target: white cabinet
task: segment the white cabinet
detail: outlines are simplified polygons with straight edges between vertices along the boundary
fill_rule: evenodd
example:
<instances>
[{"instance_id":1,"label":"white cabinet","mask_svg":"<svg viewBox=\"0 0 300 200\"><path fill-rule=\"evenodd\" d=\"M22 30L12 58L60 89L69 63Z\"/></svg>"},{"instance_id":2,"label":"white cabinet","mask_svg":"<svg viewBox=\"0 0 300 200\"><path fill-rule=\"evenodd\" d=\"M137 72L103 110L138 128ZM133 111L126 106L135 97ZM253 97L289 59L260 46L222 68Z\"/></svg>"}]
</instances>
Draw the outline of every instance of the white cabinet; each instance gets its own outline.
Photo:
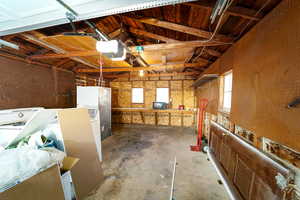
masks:
<instances>
[{"instance_id":1,"label":"white cabinet","mask_svg":"<svg viewBox=\"0 0 300 200\"><path fill-rule=\"evenodd\" d=\"M92 86L83 87L78 85L77 90L77 107L86 108L88 109L92 126L93 132L96 142L100 161L102 161L101 141L108 137L112 135L111 130L111 88Z\"/></svg>"}]
</instances>

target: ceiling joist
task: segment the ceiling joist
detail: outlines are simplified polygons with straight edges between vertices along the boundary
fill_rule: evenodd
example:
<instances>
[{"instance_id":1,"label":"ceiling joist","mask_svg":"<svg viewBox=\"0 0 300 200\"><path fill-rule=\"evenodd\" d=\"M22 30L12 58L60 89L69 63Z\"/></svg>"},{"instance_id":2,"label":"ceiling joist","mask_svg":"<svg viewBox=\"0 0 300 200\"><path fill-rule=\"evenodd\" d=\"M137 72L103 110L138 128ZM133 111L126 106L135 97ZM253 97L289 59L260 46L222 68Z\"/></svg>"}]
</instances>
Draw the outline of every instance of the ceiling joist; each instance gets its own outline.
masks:
<instances>
[{"instance_id":1,"label":"ceiling joist","mask_svg":"<svg viewBox=\"0 0 300 200\"><path fill-rule=\"evenodd\" d=\"M139 22L168 29L181 32L199 37L209 39L211 39L213 33L208 31L202 30L195 28L178 24L170 22L160 20L153 18L147 18L143 19L133 19ZM212 39L212 41L227 42L232 42L233 40L232 38L224 35L218 34Z\"/></svg>"},{"instance_id":2,"label":"ceiling joist","mask_svg":"<svg viewBox=\"0 0 300 200\"><path fill-rule=\"evenodd\" d=\"M25 33L21 34L23 38L24 38L28 41L43 47L51 50L57 53L66 53L66 51L48 43L31 34ZM85 61L79 58L69 58L77 62L79 62L83 64L93 68L97 68L98 67ZM29 56L28 59L31 59L32 56ZM33 32L39 34L41 33Z\"/></svg>"},{"instance_id":3,"label":"ceiling joist","mask_svg":"<svg viewBox=\"0 0 300 200\"><path fill-rule=\"evenodd\" d=\"M150 38L162 41L168 43L172 43L179 42L181 41L177 40L162 36L145 31L139 29L133 28L129 28L129 30L130 32L141 36ZM219 52L215 50L207 48L206 47L204 51L209 54L216 57L220 57L222 54Z\"/></svg>"},{"instance_id":4,"label":"ceiling joist","mask_svg":"<svg viewBox=\"0 0 300 200\"><path fill-rule=\"evenodd\" d=\"M149 74L144 74L143 77L166 77L183 76L195 76L199 75L199 73L193 72L174 72L172 73L165 73ZM121 74L119 75L105 75L105 78L124 78L139 77L139 75L137 74Z\"/></svg>"},{"instance_id":5,"label":"ceiling joist","mask_svg":"<svg viewBox=\"0 0 300 200\"><path fill-rule=\"evenodd\" d=\"M71 59L66 58L68 59L64 59L60 61L55 64L54 63L54 67L59 67L71 61L69 60Z\"/></svg>"},{"instance_id":6,"label":"ceiling joist","mask_svg":"<svg viewBox=\"0 0 300 200\"><path fill-rule=\"evenodd\" d=\"M184 64L183 63L179 64L171 64L154 66L144 67L132 67L116 68L106 69L102 69L102 72L137 72L142 70L145 71L149 71L156 70L154 71L161 70L171 70L189 67L192 68L199 68L206 66L201 63L188 63ZM99 73L100 71L100 69L77 69L76 72L81 73Z\"/></svg>"},{"instance_id":7,"label":"ceiling joist","mask_svg":"<svg viewBox=\"0 0 300 200\"><path fill-rule=\"evenodd\" d=\"M186 41L188 42L176 42L172 43L160 44L146 45L142 46L144 52L145 51L157 51L169 49L174 49L189 48L205 46L215 46L224 45L223 43L215 42L192 41L191 41ZM93 51L79 51L67 52L65 51L59 54L55 53L46 54L42 55L37 55L29 56L29 59L44 59L63 58L69 57L72 59L80 59L78 58L72 58L75 57L79 57L94 56L99 55L99 52L95 50L91 50ZM133 47L129 47L129 48L132 53L138 53L137 49L134 45Z\"/></svg>"},{"instance_id":8,"label":"ceiling joist","mask_svg":"<svg viewBox=\"0 0 300 200\"><path fill-rule=\"evenodd\" d=\"M142 30L134 28L129 28L129 30L131 33L145 37L146 37L157 40L162 41L168 43L173 43L178 42L180 41L176 40L166 37L152 33Z\"/></svg>"},{"instance_id":9,"label":"ceiling joist","mask_svg":"<svg viewBox=\"0 0 300 200\"><path fill-rule=\"evenodd\" d=\"M141 46L143 47L143 51L157 51L170 49L174 49L191 48L207 46L214 46L227 45L232 43L225 43L213 41L207 42L199 40L195 40L197 41L186 41L170 43L159 44L147 45ZM136 47L130 47L131 51L135 53L139 53L138 52L136 49Z\"/></svg>"},{"instance_id":10,"label":"ceiling joist","mask_svg":"<svg viewBox=\"0 0 300 200\"><path fill-rule=\"evenodd\" d=\"M113 39L117 37L121 34L122 31L121 28L118 29L108 34L109 37Z\"/></svg>"},{"instance_id":11,"label":"ceiling joist","mask_svg":"<svg viewBox=\"0 0 300 200\"><path fill-rule=\"evenodd\" d=\"M250 20L258 21L264 17L260 14L257 14L257 11L252 9L247 8L238 6L231 6L226 12L226 14L233 16L237 16L242 18ZM214 2L208 3L198 1L197 3L192 3L188 2L183 4L188 5L197 8L205 9L210 11L213 9L214 5Z\"/></svg>"}]
</instances>

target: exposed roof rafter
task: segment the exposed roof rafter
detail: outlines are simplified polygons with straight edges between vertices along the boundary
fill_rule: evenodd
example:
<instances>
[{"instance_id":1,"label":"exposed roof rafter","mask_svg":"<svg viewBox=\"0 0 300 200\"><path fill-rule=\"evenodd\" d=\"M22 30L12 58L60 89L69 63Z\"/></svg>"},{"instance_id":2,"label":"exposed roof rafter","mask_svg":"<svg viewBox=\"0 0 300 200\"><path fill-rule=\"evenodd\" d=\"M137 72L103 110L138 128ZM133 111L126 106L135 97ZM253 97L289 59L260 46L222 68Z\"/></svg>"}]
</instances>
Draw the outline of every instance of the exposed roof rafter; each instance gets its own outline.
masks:
<instances>
[{"instance_id":1,"label":"exposed roof rafter","mask_svg":"<svg viewBox=\"0 0 300 200\"><path fill-rule=\"evenodd\" d=\"M144 67L132 67L116 68L106 69L102 69L102 72L137 72L141 70L148 71L157 70L178 69L187 67L194 68L204 67L203 63L188 63L184 64L183 63L179 64L171 64L154 66ZM99 73L100 71L100 69L77 69L76 72L81 73Z\"/></svg>"},{"instance_id":2,"label":"exposed roof rafter","mask_svg":"<svg viewBox=\"0 0 300 200\"><path fill-rule=\"evenodd\" d=\"M192 76L199 75L199 73L193 72L175 72L171 73L164 73L148 74L144 74L143 78L144 77L165 77L182 76ZM105 78L126 78L135 77L139 77L139 76L137 73L136 75L130 74L126 73L128 74L112 75L105 75Z\"/></svg>"},{"instance_id":3,"label":"exposed roof rafter","mask_svg":"<svg viewBox=\"0 0 300 200\"><path fill-rule=\"evenodd\" d=\"M133 19L139 22L168 29L181 32L203 38L210 39L212 35L212 33L211 32L195 28L174 23L156 19L154 18L146 18L142 19ZM224 35L218 34L212 40L212 41L227 42L232 42L233 40L233 38Z\"/></svg>"},{"instance_id":4,"label":"exposed roof rafter","mask_svg":"<svg viewBox=\"0 0 300 200\"><path fill-rule=\"evenodd\" d=\"M129 30L130 32L135 34L138 35L150 38L157 40L158 40L168 43L174 43L179 41L174 39L173 39L159 35L152 33L142 30L134 28L129 28Z\"/></svg>"},{"instance_id":5,"label":"exposed roof rafter","mask_svg":"<svg viewBox=\"0 0 300 200\"><path fill-rule=\"evenodd\" d=\"M225 13L234 16L236 16L251 20L258 21L263 17L260 13L260 15L256 15L256 10L251 9L239 6L231 6ZM198 1L197 3L190 3L192 2L185 3L183 4L198 8L205 9L209 10L210 11L213 9L214 5L214 3L207 3Z\"/></svg>"}]
</instances>

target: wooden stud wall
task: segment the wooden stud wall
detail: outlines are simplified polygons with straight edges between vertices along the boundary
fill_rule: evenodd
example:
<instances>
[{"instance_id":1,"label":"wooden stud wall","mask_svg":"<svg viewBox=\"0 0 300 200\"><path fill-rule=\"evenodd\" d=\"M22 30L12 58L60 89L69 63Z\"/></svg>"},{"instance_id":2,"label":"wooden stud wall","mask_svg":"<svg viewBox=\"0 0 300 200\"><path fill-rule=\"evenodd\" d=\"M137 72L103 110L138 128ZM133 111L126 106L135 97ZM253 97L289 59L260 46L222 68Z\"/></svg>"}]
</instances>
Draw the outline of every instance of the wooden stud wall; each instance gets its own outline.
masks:
<instances>
[{"instance_id":1,"label":"wooden stud wall","mask_svg":"<svg viewBox=\"0 0 300 200\"><path fill-rule=\"evenodd\" d=\"M195 108L196 104L195 92L193 87L191 87L193 80L173 80L169 77L160 78L156 77L152 77L147 80L138 77L130 80L126 79L118 79L109 83L112 90L112 108L152 108L152 104L156 99L156 88L169 88L169 95L171 102L171 109L178 109L178 105L184 105L186 109L191 109ZM195 123L195 118L194 114L183 114L171 113L165 112L167 113L157 113L157 125L177 126L194 127ZM144 112L142 116L141 113L117 112L113 112L112 121L114 123L124 123L143 124L156 125L155 113L145 113ZM144 104L131 104L131 92L132 88L144 88Z\"/></svg>"}]
</instances>

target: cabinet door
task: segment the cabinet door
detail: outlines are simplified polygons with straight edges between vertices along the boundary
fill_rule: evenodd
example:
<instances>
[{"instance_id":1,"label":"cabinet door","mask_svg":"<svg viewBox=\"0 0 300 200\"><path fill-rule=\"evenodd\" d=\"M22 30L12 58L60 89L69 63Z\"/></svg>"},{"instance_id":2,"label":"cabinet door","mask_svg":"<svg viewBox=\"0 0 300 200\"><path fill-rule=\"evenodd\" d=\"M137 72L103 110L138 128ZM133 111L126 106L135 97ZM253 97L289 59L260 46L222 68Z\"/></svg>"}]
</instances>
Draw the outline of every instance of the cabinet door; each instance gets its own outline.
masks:
<instances>
[{"instance_id":1,"label":"cabinet door","mask_svg":"<svg viewBox=\"0 0 300 200\"><path fill-rule=\"evenodd\" d=\"M288 169L279 163L273 160L265 154L253 146L242 139L226 130L214 122L212 122L210 129L210 138L209 145L212 153L216 161L226 177L235 188L243 200L280 200L283 196L283 192L276 182L280 175L283 179L288 180L293 177L293 173Z\"/></svg>"}]
</instances>

